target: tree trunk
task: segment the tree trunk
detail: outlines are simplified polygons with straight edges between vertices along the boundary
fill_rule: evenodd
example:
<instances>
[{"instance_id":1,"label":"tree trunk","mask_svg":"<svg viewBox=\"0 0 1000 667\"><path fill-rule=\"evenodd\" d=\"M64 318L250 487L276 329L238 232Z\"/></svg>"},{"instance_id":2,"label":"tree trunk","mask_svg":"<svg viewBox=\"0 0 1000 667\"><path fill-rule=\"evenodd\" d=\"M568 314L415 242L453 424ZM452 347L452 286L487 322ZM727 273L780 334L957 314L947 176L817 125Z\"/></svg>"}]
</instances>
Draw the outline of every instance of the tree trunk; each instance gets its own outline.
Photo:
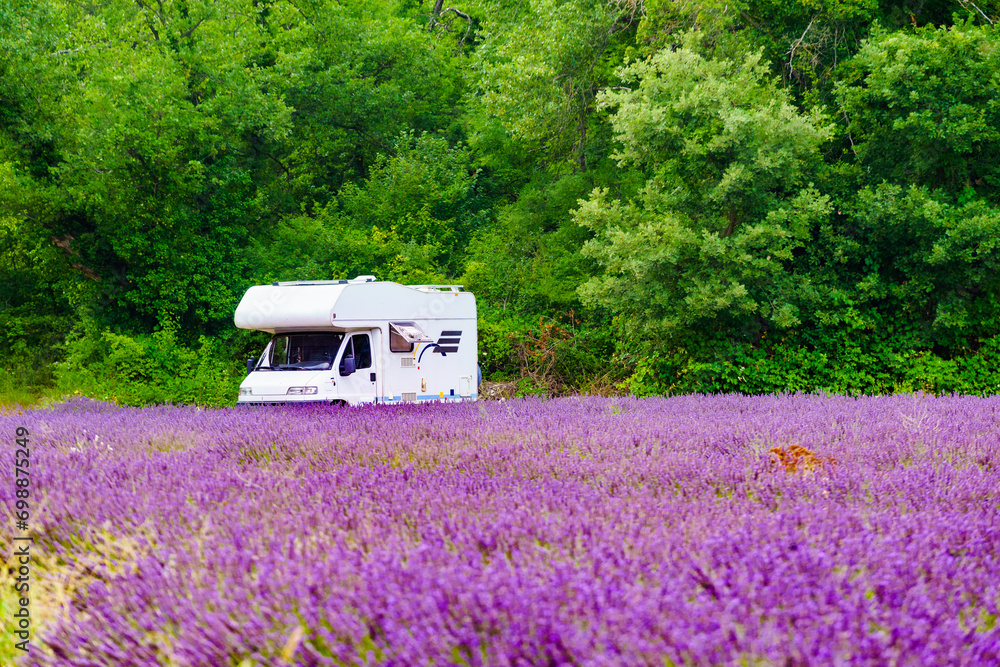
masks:
<instances>
[{"instance_id":1,"label":"tree trunk","mask_svg":"<svg viewBox=\"0 0 1000 667\"><path fill-rule=\"evenodd\" d=\"M727 211L728 225L724 230L721 236L725 238L731 235L734 231L736 226L737 218L737 213L735 208L731 208Z\"/></svg>"}]
</instances>

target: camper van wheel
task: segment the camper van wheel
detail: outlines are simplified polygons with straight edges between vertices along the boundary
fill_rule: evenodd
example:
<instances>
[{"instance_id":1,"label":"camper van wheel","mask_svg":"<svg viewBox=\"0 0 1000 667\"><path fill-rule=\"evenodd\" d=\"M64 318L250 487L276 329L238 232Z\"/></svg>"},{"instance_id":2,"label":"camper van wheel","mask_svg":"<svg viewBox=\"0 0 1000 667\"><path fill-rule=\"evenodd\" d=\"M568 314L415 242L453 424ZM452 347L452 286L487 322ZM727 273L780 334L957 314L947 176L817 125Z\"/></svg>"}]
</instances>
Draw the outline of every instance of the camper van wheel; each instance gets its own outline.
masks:
<instances>
[{"instance_id":1,"label":"camper van wheel","mask_svg":"<svg viewBox=\"0 0 1000 667\"><path fill-rule=\"evenodd\" d=\"M346 407L347 405L346 401L340 400L333 400L330 404L331 406L342 407Z\"/></svg>"}]
</instances>

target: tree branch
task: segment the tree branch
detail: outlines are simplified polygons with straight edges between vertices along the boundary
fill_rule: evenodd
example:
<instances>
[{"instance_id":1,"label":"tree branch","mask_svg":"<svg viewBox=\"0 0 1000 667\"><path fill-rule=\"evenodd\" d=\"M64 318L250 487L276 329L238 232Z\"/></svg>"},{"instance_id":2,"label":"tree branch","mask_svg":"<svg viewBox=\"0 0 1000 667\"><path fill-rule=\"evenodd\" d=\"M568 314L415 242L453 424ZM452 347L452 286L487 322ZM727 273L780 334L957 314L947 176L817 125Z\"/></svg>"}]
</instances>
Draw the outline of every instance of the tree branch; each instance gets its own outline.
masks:
<instances>
[{"instance_id":1,"label":"tree branch","mask_svg":"<svg viewBox=\"0 0 1000 667\"><path fill-rule=\"evenodd\" d=\"M851 145L851 150L855 157L857 157L857 154L854 142L853 143L853 138L850 132L848 132L847 135ZM848 115L845 110L844 115L845 121L849 127L850 123Z\"/></svg>"},{"instance_id":2,"label":"tree branch","mask_svg":"<svg viewBox=\"0 0 1000 667\"><path fill-rule=\"evenodd\" d=\"M459 42L460 46L464 42L472 28L472 19L470 15L456 8L452 7L442 9L444 0L436 0L431 15L428 25L428 30L432 31L440 25L443 32L451 32L450 24L452 19L447 21L441 20L444 14L453 13L458 17L464 18L467 22L466 30L463 36Z\"/></svg>"},{"instance_id":3,"label":"tree branch","mask_svg":"<svg viewBox=\"0 0 1000 667\"><path fill-rule=\"evenodd\" d=\"M270 153L262 152L265 156L273 161L281 167L284 171L286 180L290 179L290 172L288 168L276 157Z\"/></svg>"},{"instance_id":4,"label":"tree branch","mask_svg":"<svg viewBox=\"0 0 1000 667\"><path fill-rule=\"evenodd\" d=\"M813 25L818 15L814 15L810 21L810 22L802 34L792 45L789 51L789 59L788 63L789 73L790 78L794 70L793 61L795 55L795 51L802 43L806 35Z\"/></svg>"},{"instance_id":5,"label":"tree branch","mask_svg":"<svg viewBox=\"0 0 1000 667\"><path fill-rule=\"evenodd\" d=\"M450 8L444 9L442 13L453 12L458 16L466 19L467 23L467 27L465 32L462 38L459 42L459 44L463 44L468 35L471 30L472 22L471 16L453 7L448 7Z\"/></svg>"},{"instance_id":6,"label":"tree branch","mask_svg":"<svg viewBox=\"0 0 1000 667\"><path fill-rule=\"evenodd\" d=\"M202 18L189 29L180 35L180 39L185 39L190 38L193 33L206 19Z\"/></svg>"},{"instance_id":7,"label":"tree branch","mask_svg":"<svg viewBox=\"0 0 1000 667\"><path fill-rule=\"evenodd\" d=\"M396 157L397 154L395 150L389 146L385 144L375 136L355 125L339 124L335 125L344 129L352 130L364 137L384 150L392 157Z\"/></svg>"},{"instance_id":8,"label":"tree branch","mask_svg":"<svg viewBox=\"0 0 1000 667\"><path fill-rule=\"evenodd\" d=\"M298 5L298 4L291 0L289 0L291 5L295 8L298 13L304 18L309 25L314 25L313 21L306 15Z\"/></svg>"},{"instance_id":9,"label":"tree branch","mask_svg":"<svg viewBox=\"0 0 1000 667\"><path fill-rule=\"evenodd\" d=\"M155 41L159 42L160 40L158 32L153 23L149 18L148 13L151 9L141 0L136 0L136 4L142 9L145 16L145 21L154 37ZM162 23L162 16L161 21Z\"/></svg>"},{"instance_id":10,"label":"tree branch","mask_svg":"<svg viewBox=\"0 0 1000 667\"><path fill-rule=\"evenodd\" d=\"M969 5L977 11L983 18L989 22L991 26L995 25L993 20L992 20L976 5L970 0L959 0L959 2L963 7Z\"/></svg>"}]
</instances>

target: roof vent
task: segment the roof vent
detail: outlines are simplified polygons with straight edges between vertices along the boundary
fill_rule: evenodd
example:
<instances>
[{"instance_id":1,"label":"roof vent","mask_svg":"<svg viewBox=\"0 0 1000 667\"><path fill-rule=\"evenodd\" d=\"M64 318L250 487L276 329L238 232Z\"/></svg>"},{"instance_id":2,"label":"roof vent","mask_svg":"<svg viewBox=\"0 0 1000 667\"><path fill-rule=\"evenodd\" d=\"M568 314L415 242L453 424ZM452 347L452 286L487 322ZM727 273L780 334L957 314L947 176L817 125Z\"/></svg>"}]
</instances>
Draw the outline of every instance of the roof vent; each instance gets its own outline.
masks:
<instances>
[{"instance_id":1,"label":"roof vent","mask_svg":"<svg viewBox=\"0 0 1000 667\"><path fill-rule=\"evenodd\" d=\"M362 275L355 278L353 282L375 282L377 278L373 275Z\"/></svg>"}]
</instances>

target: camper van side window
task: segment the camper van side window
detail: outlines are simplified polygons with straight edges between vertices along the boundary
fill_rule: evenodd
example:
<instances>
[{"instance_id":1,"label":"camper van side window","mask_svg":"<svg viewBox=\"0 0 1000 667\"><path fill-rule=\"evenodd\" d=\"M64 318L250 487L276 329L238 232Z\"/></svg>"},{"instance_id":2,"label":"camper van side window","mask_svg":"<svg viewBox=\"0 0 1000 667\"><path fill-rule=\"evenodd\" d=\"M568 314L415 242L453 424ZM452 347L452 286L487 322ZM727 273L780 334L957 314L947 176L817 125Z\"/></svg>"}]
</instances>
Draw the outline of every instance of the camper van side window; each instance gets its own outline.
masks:
<instances>
[{"instance_id":1,"label":"camper van side window","mask_svg":"<svg viewBox=\"0 0 1000 667\"><path fill-rule=\"evenodd\" d=\"M412 352L413 348L413 343L407 341L405 337L401 334L398 331L395 327L390 324L389 331L389 347L391 352L404 352L402 353Z\"/></svg>"},{"instance_id":2,"label":"camper van side window","mask_svg":"<svg viewBox=\"0 0 1000 667\"><path fill-rule=\"evenodd\" d=\"M344 360L348 357L354 357L353 344L353 338L348 338L345 342L344 346L344 350L342 355L339 367L339 371L341 375L345 375L345 364Z\"/></svg>"},{"instance_id":3,"label":"camper van side window","mask_svg":"<svg viewBox=\"0 0 1000 667\"><path fill-rule=\"evenodd\" d=\"M372 358L370 340L368 334L357 334L352 337L353 347L354 345L355 363L356 369L370 368L372 364Z\"/></svg>"},{"instance_id":4,"label":"camper van side window","mask_svg":"<svg viewBox=\"0 0 1000 667\"><path fill-rule=\"evenodd\" d=\"M288 352L289 340L287 336L280 336L273 339L271 345L269 364L271 368L280 368L288 363Z\"/></svg>"}]
</instances>

